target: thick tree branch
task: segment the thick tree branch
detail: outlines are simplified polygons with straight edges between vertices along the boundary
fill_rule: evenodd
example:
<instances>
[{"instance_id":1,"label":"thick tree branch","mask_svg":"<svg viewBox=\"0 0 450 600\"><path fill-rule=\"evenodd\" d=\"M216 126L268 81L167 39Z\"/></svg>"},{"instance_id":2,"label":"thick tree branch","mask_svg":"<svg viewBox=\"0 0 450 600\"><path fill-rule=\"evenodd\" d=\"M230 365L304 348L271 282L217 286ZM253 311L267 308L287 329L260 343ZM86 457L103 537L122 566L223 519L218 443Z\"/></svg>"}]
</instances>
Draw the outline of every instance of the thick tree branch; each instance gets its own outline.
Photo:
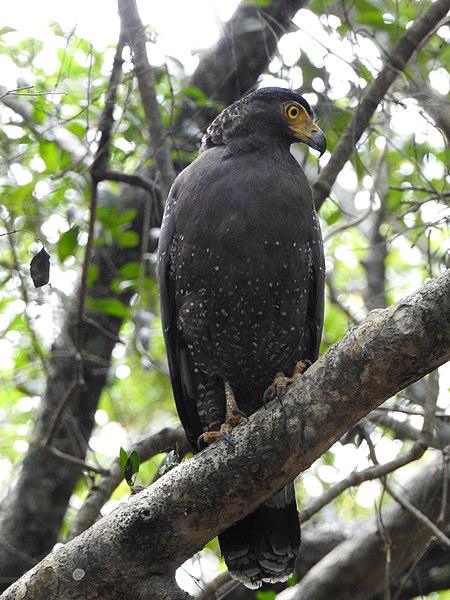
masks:
<instances>
[{"instance_id":1,"label":"thick tree branch","mask_svg":"<svg viewBox=\"0 0 450 600\"><path fill-rule=\"evenodd\" d=\"M74 538L93 524L97 519L101 509L114 490L120 483L123 479L123 475L120 465L119 457L112 462L108 474L101 478L91 490L88 497L78 512L71 527L70 538ZM180 450L181 457L191 450L183 429L181 426L175 429L164 429L158 433L144 438L138 441L129 448L128 451L136 450L142 463L156 454L163 452L167 452L178 446Z\"/></svg>"},{"instance_id":2,"label":"thick tree branch","mask_svg":"<svg viewBox=\"0 0 450 600\"><path fill-rule=\"evenodd\" d=\"M246 424L233 432L234 449L220 442L170 472L148 489L130 499L77 538L56 550L2 595L2 600L20 597L21 591L45 584L46 598L67 597L126 599L133 583L171 570L197 551L211 538L249 512L305 469L366 414L387 398L450 359L450 269L389 309L374 311L311 367L286 395L282 406L275 404L254 414ZM74 572L79 575L74 586Z\"/></svg>"},{"instance_id":3,"label":"thick tree branch","mask_svg":"<svg viewBox=\"0 0 450 600\"><path fill-rule=\"evenodd\" d=\"M438 0L431 4L427 12L418 17L394 47L387 57L383 68L371 85L367 86L364 97L357 110L341 137L333 152L332 156L313 187L316 207L318 210L329 194L339 173L354 150L356 144L367 127L374 112L391 85L402 72L413 55L445 16L450 7L450 0Z\"/></svg>"}]
</instances>

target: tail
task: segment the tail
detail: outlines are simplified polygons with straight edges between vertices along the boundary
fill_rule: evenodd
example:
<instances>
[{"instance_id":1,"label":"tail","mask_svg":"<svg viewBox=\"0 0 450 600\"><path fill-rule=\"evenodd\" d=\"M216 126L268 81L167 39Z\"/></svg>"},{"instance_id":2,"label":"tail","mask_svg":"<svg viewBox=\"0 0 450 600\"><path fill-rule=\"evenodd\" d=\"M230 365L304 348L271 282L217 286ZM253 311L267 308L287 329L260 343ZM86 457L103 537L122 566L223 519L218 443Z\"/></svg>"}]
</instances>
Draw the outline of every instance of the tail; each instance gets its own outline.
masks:
<instances>
[{"instance_id":1,"label":"tail","mask_svg":"<svg viewBox=\"0 0 450 600\"><path fill-rule=\"evenodd\" d=\"M300 526L296 503L294 486L293 481L249 515L219 535L219 541L222 553L231 575L245 584L249 588L255 589L261 586L263 582L273 583L287 580L293 571L296 558L299 552L300 542Z\"/></svg>"}]
</instances>

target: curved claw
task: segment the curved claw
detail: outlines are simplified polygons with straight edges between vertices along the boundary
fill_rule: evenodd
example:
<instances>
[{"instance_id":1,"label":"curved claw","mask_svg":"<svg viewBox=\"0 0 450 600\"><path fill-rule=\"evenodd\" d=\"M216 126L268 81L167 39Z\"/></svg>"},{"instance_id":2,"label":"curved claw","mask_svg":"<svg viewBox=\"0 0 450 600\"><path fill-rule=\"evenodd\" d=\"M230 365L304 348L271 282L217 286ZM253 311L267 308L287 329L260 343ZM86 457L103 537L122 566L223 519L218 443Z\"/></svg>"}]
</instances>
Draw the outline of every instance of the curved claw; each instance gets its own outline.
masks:
<instances>
[{"instance_id":1,"label":"curved claw","mask_svg":"<svg viewBox=\"0 0 450 600\"><path fill-rule=\"evenodd\" d=\"M206 440L205 439L204 434L201 434L197 439L197 447L199 451L200 451L208 447L208 444Z\"/></svg>"},{"instance_id":2,"label":"curved claw","mask_svg":"<svg viewBox=\"0 0 450 600\"><path fill-rule=\"evenodd\" d=\"M264 407L270 401L277 398L281 405L283 406L282 399L288 388L291 384L303 374L312 363L309 359L302 359L296 363L292 377L287 377L281 372L277 373L271 385L266 390L263 395L263 401Z\"/></svg>"},{"instance_id":3,"label":"curved claw","mask_svg":"<svg viewBox=\"0 0 450 600\"><path fill-rule=\"evenodd\" d=\"M220 430L205 431L197 438L197 446L199 450L202 450L217 440L222 438L228 446L234 449L235 446L230 437L231 431L238 425L247 420L247 416L237 406L233 391L228 381L224 380L226 403L226 415L225 422L221 425Z\"/></svg>"},{"instance_id":4,"label":"curved claw","mask_svg":"<svg viewBox=\"0 0 450 600\"><path fill-rule=\"evenodd\" d=\"M284 394L286 390L287 385L281 386L283 385L277 385L276 388L276 393L277 399L281 405L282 403L282 397Z\"/></svg>"},{"instance_id":5,"label":"curved claw","mask_svg":"<svg viewBox=\"0 0 450 600\"><path fill-rule=\"evenodd\" d=\"M241 423L243 419L244 420L248 420L248 418L246 414L238 408L233 408L232 411L232 416L235 417L236 417L236 425Z\"/></svg>"},{"instance_id":6,"label":"curved claw","mask_svg":"<svg viewBox=\"0 0 450 600\"><path fill-rule=\"evenodd\" d=\"M223 429L220 433L222 438L226 443L228 446L234 449L234 443L233 443L227 430Z\"/></svg>"},{"instance_id":7,"label":"curved claw","mask_svg":"<svg viewBox=\"0 0 450 600\"><path fill-rule=\"evenodd\" d=\"M282 405L282 398L289 384L289 379L285 377L283 373L278 372L275 377L272 384L268 387L264 393L263 398L263 402L265 406L267 402L274 400L276 397Z\"/></svg>"}]
</instances>

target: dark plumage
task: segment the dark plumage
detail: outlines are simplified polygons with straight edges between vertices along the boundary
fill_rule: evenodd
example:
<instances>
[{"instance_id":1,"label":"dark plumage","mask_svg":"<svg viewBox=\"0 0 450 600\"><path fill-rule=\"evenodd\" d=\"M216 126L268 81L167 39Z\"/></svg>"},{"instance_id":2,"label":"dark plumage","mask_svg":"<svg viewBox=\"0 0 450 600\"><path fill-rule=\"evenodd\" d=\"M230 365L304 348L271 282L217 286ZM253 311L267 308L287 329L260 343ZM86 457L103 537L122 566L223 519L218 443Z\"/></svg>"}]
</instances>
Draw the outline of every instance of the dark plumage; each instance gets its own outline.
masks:
<instances>
[{"instance_id":1,"label":"dark plumage","mask_svg":"<svg viewBox=\"0 0 450 600\"><path fill-rule=\"evenodd\" d=\"M264 393L278 372L290 375L299 359L315 360L318 355L323 319L324 262L321 236L310 187L304 172L290 153L291 143L302 142L324 153L326 138L315 123L312 110L304 99L293 91L279 88L264 88L246 96L223 111L209 127L204 137L199 157L177 177L168 198L159 243L157 273L161 299L161 315L173 389L179 415L194 450L200 435L205 431L218 430L225 419L224 381L229 382L240 409L248 416L262 406ZM221 548L231 574L251 587L258 587L263 581L284 581L292 571L300 543L300 532L293 484L290 484L262 506L219 536Z\"/></svg>"}]
</instances>

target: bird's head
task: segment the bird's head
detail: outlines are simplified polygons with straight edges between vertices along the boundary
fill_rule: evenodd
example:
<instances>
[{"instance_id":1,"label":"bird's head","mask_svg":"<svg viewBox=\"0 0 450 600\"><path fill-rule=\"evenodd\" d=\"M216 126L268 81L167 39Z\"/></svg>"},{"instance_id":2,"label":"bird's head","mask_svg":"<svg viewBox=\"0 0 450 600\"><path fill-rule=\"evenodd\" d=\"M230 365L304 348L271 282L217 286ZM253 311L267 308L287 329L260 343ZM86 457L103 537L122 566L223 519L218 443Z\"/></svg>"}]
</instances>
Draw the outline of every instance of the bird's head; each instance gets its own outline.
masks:
<instances>
[{"instance_id":1,"label":"bird's head","mask_svg":"<svg viewBox=\"0 0 450 600\"><path fill-rule=\"evenodd\" d=\"M202 150L219 145L232 145L244 151L274 140L282 140L289 144L301 142L307 145L323 154L326 148L326 137L314 120L314 114L309 104L303 97L292 90L274 87L267 87L258 90L244 97L227 108L211 123L203 139Z\"/></svg>"}]
</instances>

